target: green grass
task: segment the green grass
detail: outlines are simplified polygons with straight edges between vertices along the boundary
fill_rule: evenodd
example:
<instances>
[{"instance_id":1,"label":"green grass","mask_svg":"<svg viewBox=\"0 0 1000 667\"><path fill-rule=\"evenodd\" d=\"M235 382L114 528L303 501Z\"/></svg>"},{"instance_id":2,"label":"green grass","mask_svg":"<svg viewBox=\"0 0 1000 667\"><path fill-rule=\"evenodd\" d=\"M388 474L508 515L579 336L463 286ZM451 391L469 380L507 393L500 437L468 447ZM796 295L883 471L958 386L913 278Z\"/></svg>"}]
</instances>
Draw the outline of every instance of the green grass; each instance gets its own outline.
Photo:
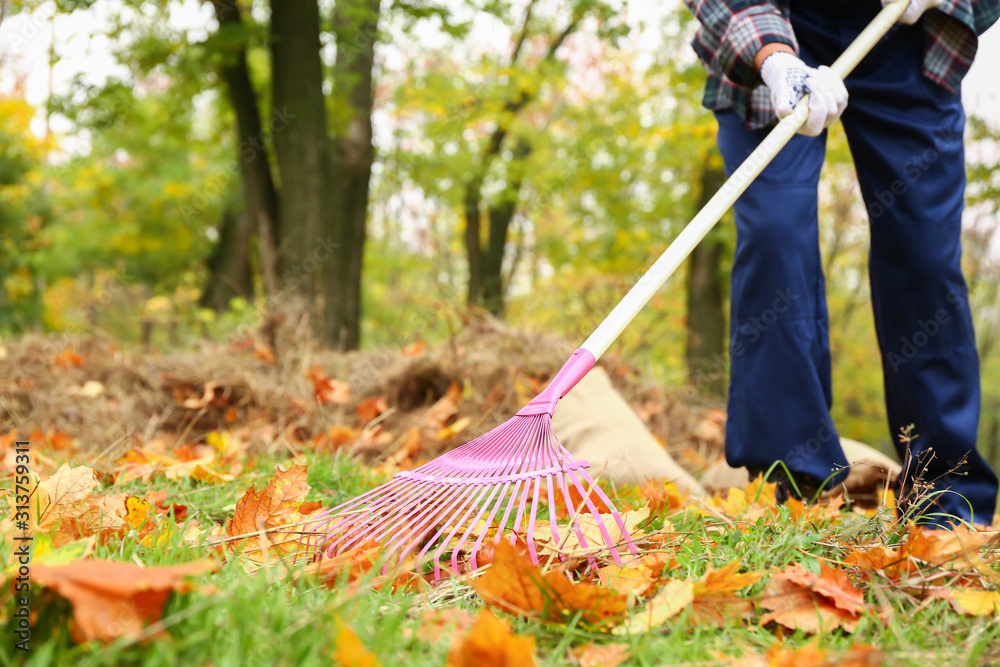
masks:
<instances>
[{"instance_id":1,"label":"green grass","mask_svg":"<svg viewBox=\"0 0 1000 667\"><path fill-rule=\"evenodd\" d=\"M353 629L382 665L443 665L454 633L422 629L421 612L430 608L461 608L476 612L483 604L466 583L453 580L421 593L377 591L344 583L331 589L310 581L279 578L276 568L250 575L233 559L215 573L195 577L196 590L170 598L159 629L166 633L141 641L77 644L69 637L70 605L52 592L33 589L32 609L37 613L29 655L13 651L12 598L4 597L0 664L97 666L110 665L210 665L220 667L251 665L334 665L338 619ZM778 641L791 648L817 642L833 664L855 644L873 645L884 653L884 665L963 665L996 664L1000 659L1000 626L994 617L968 617L955 614L944 600L924 604L883 582L866 588L869 610L853 634L837 631L817 637L760 626L756 618L723 628L691 625L686 611L652 632L622 637L591 631L572 619L565 625L548 625L500 613L517 634L534 636L540 665L571 665L570 649L589 643L627 643L631 656L624 665L720 664L748 653L762 653ZM884 532L879 520L846 514L839 521L795 522L784 507L777 522L761 520L742 531L725 521L690 509L670 517L673 537L670 548L676 563L670 578L698 578L710 567L739 560L745 570L773 572L795 561L815 569L816 557L839 560L847 543L865 543ZM251 482L264 487L277 462L287 467L291 461L264 457L234 482L213 487L190 480L154 480L153 489L170 489L172 502L188 504L190 519L221 523ZM308 455L312 499L334 504L382 481L344 457ZM94 557L154 565L176 564L204 559L209 549L185 544L178 536L154 550L130 540L95 547ZM150 484L135 481L114 490L145 493ZM767 577L743 593L751 597L765 586ZM218 590L214 594L199 588L210 585Z\"/></svg>"}]
</instances>

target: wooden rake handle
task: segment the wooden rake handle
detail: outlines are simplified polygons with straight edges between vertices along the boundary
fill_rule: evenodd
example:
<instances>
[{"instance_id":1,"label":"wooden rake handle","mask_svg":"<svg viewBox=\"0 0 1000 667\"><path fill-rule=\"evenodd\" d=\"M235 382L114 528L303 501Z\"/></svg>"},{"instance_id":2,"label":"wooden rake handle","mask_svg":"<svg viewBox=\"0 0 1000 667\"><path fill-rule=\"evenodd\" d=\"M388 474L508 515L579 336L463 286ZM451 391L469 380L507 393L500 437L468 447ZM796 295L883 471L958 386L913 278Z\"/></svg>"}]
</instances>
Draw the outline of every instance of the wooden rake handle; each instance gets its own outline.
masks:
<instances>
[{"instance_id":1,"label":"wooden rake handle","mask_svg":"<svg viewBox=\"0 0 1000 667\"><path fill-rule=\"evenodd\" d=\"M581 347L597 358L601 356L656 292L669 278L753 181L797 132L808 118L808 94L798 102L792 114L782 119L690 222L584 343ZM841 80L846 77L898 20L910 1L899 0L884 8L859 35L830 68Z\"/></svg>"}]
</instances>

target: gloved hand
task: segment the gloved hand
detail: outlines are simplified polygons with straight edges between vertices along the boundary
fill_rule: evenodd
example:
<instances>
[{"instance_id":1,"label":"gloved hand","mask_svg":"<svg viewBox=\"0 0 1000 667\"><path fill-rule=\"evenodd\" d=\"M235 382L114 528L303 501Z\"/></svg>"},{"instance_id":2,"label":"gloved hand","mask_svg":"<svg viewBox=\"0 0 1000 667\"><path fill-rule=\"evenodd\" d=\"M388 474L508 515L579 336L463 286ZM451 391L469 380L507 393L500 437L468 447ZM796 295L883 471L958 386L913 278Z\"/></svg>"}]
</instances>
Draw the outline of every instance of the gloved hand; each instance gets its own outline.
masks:
<instances>
[{"instance_id":1,"label":"gloved hand","mask_svg":"<svg viewBox=\"0 0 1000 667\"><path fill-rule=\"evenodd\" d=\"M827 67L812 68L790 52L778 51L768 56L761 65L761 76L771 93L772 103L779 119L792 113L796 104L806 92L810 93L808 118L799 133L809 136L817 136L840 117L847 105L848 93L842 81Z\"/></svg>"},{"instance_id":2,"label":"gloved hand","mask_svg":"<svg viewBox=\"0 0 1000 667\"><path fill-rule=\"evenodd\" d=\"M928 9L940 6L944 0L911 0L899 19L901 23L911 25L916 23L923 14ZM883 8L891 3L895 0L882 0Z\"/></svg>"}]
</instances>

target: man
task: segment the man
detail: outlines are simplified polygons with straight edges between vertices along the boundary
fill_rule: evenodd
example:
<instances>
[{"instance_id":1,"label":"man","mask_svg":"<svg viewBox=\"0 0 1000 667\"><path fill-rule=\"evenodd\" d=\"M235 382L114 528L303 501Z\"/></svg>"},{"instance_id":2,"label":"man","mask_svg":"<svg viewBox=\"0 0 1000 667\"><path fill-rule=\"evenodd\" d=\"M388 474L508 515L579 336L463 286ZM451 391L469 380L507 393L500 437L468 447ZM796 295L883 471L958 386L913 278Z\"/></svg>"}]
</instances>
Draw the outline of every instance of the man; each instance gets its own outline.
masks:
<instances>
[{"instance_id":1,"label":"man","mask_svg":"<svg viewBox=\"0 0 1000 667\"><path fill-rule=\"evenodd\" d=\"M990 524L996 503L997 476L976 450L980 395L978 360L961 263L960 236L965 180L960 82L974 58L978 36L1000 17L1000 0L912 0L901 19L846 80L846 86L827 68L890 0L777 0L770 2L684 0L702 25L692 45L710 72L703 104L714 111L719 125L717 141L730 174L761 141L776 118L788 115L805 92L810 92L810 113L804 126L736 203L737 247L732 271L730 347L731 361L726 448L729 465L749 467L753 475L782 460L796 482L792 486L779 467L779 500L799 489L804 496L845 477L847 463L829 412L832 400L827 311L817 229L817 187L825 150L826 128L842 117L869 216L871 236L869 273L877 336L881 351L889 428L898 450L904 469L899 494L902 511L944 528L958 519Z\"/></svg>"}]
</instances>

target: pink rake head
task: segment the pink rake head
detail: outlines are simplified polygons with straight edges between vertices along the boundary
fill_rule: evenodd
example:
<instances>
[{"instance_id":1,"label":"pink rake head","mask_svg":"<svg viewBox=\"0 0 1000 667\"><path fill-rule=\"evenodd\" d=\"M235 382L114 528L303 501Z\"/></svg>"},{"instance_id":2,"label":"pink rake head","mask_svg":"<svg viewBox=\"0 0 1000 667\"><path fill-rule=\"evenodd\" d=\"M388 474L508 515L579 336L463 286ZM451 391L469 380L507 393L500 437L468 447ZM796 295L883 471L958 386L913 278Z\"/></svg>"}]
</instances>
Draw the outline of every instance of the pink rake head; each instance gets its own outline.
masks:
<instances>
[{"instance_id":1,"label":"pink rake head","mask_svg":"<svg viewBox=\"0 0 1000 667\"><path fill-rule=\"evenodd\" d=\"M513 543L520 532L526 541L532 562L539 562L534 535L540 500L546 502L551 536L557 548L569 534L560 535L556 517L557 497L573 513L570 527L582 547L593 550L602 545L588 544L575 511L590 513L614 561L621 563L618 547L623 542L633 554L637 553L620 514L585 470L589 463L575 460L558 440L550 424L556 404L596 363L592 353L579 348L553 379L549 386L511 419L479 437L411 471L398 472L391 481L319 515L302 544L309 550L322 550L329 558L374 540L382 543L386 569L396 555L400 564L416 550L418 566L433 548L434 579L441 578L441 556L450 548L452 573L459 573L458 556L468 549L471 569L477 568L477 554L490 530L496 543L507 533ZM592 499L591 492L609 509L622 539L613 538ZM571 488L577 490L577 502L572 501Z\"/></svg>"}]
</instances>

